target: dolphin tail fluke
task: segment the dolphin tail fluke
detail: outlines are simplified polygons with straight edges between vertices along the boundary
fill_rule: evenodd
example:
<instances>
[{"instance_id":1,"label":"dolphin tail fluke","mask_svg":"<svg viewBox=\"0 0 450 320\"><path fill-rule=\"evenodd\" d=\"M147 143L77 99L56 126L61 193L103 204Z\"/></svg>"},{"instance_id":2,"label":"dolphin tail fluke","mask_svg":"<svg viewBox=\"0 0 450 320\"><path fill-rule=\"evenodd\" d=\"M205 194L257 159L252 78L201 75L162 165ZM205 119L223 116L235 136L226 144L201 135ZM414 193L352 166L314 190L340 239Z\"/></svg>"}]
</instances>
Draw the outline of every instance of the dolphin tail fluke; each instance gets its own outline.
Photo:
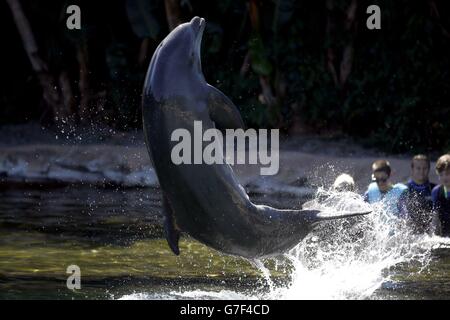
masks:
<instances>
[{"instance_id":1,"label":"dolphin tail fluke","mask_svg":"<svg viewBox=\"0 0 450 320\"><path fill-rule=\"evenodd\" d=\"M258 211L263 214L271 220L268 221L273 221L272 217L277 217L277 221L283 221L288 224L294 224L299 221L308 224L312 224L323 221L347 218L366 215L371 213L371 210L361 211L350 211L334 212L330 210L324 210L306 209L298 210L282 209L278 209L264 205L257 205Z\"/></svg>"},{"instance_id":2,"label":"dolphin tail fluke","mask_svg":"<svg viewBox=\"0 0 450 320\"><path fill-rule=\"evenodd\" d=\"M314 222L318 222L330 220L347 218L366 215L371 213L373 211L347 212L340 212L337 214L330 214L332 213L327 211L313 210L302 210L303 214L307 215L309 221Z\"/></svg>"},{"instance_id":3,"label":"dolphin tail fluke","mask_svg":"<svg viewBox=\"0 0 450 320\"><path fill-rule=\"evenodd\" d=\"M179 255L180 253L178 244L180 236L180 231L176 228L171 207L166 196L163 196L163 209L165 216L164 229L165 233L165 237L167 241L170 248L175 255Z\"/></svg>"}]
</instances>

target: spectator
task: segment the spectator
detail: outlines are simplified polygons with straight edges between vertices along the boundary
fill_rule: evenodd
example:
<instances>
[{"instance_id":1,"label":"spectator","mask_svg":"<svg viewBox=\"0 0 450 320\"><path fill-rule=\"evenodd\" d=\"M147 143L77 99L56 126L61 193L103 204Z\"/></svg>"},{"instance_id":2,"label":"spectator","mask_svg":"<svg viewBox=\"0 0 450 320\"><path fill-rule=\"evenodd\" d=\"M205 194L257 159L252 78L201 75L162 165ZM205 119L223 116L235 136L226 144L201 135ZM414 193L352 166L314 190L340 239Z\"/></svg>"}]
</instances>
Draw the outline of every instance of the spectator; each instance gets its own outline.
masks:
<instances>
[{"instance_id":1,"label":"spectator","mask_svg":"<svg viewBox=\"0 0 450 320\"><path fill-rule=\"evenodd\" d=\"M431 194L435 184L429 182L430 159L424 155L415 155L411 162L411 178L408 182L406 191L401 194L400 201L400 216L406 218L409 225L415 233L426 233L430 231L430 229L432 218L432 199Z\"/></svg>"},{"instance_id":2,"label":"spectator","mask_svg":"<svg viewBox=\"0 0 450 320\"><path fill-rule=\"evenodd\" d=\"M436 233L443 236L448 237L450 236L450 154L445 154L439 158L436 164L436 171L439 177L440 184L435 187L432 191L432 195L433 209L435 213L437 222Z\"/></svg>"},{"instance_id":3,"label":"spectator","mask_svg":"<svg viewBox=\"0 0 450 320\"><path fill-rule=\"evenodd\" d=\"M399 207L399 199L401 195L407 188L404 184L399 183L394 185L390 182L391 170L391 166L387 160L377 160L372 165L372 182L369 186L364 196L365 201L371 204L381 202L386 211L395 216L399 216L400 212Z\"/></svg>"}]
</instances>

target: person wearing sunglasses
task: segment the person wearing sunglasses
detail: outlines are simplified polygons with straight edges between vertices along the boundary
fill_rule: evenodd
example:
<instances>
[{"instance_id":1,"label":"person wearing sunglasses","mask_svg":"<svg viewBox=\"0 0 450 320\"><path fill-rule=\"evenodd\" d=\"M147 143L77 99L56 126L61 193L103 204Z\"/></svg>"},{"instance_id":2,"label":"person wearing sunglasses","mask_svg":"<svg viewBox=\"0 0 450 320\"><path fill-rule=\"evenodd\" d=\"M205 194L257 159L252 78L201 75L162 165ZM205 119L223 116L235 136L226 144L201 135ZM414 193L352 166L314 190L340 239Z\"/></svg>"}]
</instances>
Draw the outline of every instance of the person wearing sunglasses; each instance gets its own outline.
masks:
<instances>
[{"instance_id":1,"label":"person wearing sunglasses","mask_svg":"<svg viewBox=\"0 0 450 320\"><path fill-rule=\"evenodd\" d=\"M407 188L404 184L398 183L394 185L390 182L391 170L390 163L386 160L377 160L372 165L372 182L369 186L364 196L365 201L371 204L373 204L381 202L385 210L389 213L396 216L400 216L400 211L399 200L401 195Z\"/></svg>"}]
</instances>

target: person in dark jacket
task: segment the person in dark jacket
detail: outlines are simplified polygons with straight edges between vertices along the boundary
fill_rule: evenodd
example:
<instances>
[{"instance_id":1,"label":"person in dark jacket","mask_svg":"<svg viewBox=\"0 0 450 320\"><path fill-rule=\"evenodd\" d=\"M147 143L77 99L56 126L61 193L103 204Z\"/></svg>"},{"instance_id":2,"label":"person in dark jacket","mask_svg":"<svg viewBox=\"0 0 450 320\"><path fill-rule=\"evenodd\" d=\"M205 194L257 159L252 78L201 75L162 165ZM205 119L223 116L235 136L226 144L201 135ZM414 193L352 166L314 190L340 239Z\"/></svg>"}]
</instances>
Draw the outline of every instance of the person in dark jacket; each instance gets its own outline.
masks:
<instances>
[{"instance_id":1,"label":"person in dark jacket","mask_svg":"<svg viewBox=\"0 0 450 320\"><path fill-rule=\"evenodd\" d=\"M436 215L437 221L436 234L446 237L450 237L450 154L445 154L439 158L436 164L436 172L438 175L440 184L433 189L432 192L433 209Z\"/></svg>"},{"instance_id":2,"label":"person in dark jacket","mask_svg":"<svg viewBox=\"0 0 450 320\"><path fill-rule=\"evenodd\" d=\"M431 229L433 207L431 194L435 185L429 181L430 161L426 155L419 154L413 157L411 163L411 178L406 185L407 189L402 194L400 198L400 216L406 219L414 233L429 233Z\"/></svg>"}]
</instances>

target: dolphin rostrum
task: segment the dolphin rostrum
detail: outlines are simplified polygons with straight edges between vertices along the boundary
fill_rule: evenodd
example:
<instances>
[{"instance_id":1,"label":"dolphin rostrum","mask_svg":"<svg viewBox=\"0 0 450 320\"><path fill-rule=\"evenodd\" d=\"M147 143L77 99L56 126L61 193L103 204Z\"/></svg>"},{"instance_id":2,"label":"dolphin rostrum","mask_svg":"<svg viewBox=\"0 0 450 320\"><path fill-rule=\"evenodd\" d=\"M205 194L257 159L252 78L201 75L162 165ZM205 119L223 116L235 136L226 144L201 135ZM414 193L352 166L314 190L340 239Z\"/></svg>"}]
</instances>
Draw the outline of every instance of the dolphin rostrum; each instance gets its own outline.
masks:
<instances>
[{"instance_id":1,"label":"dolphin rostrum","mask_svg":"<svg viewBox=\"0 0 450 320\"><path fill-rule=\"evenodd\" d=\"M327 216L317 210L282 210L263 205L256 205L252 203L228 164L173 164L170 153L176 143L171 139L172 131L181 128L186 129L192 134L194 130L194 121L201 121L204 128L235 129L244 127L237 107L220 91L206 82L201 67L200 49L205 23L204 18L194 17L190 22L179 25L159 44L151 60L144 85L143 100L143 125L147 145L163 194L162 204L165 215L165 233L169 246L175 254L179 254L178 241L181 230L197 240L221 252L251 259L277 255L295 246L321 221L365 214L369 212L347 213L336 216Z\"/></svg>"}]
</instances>

